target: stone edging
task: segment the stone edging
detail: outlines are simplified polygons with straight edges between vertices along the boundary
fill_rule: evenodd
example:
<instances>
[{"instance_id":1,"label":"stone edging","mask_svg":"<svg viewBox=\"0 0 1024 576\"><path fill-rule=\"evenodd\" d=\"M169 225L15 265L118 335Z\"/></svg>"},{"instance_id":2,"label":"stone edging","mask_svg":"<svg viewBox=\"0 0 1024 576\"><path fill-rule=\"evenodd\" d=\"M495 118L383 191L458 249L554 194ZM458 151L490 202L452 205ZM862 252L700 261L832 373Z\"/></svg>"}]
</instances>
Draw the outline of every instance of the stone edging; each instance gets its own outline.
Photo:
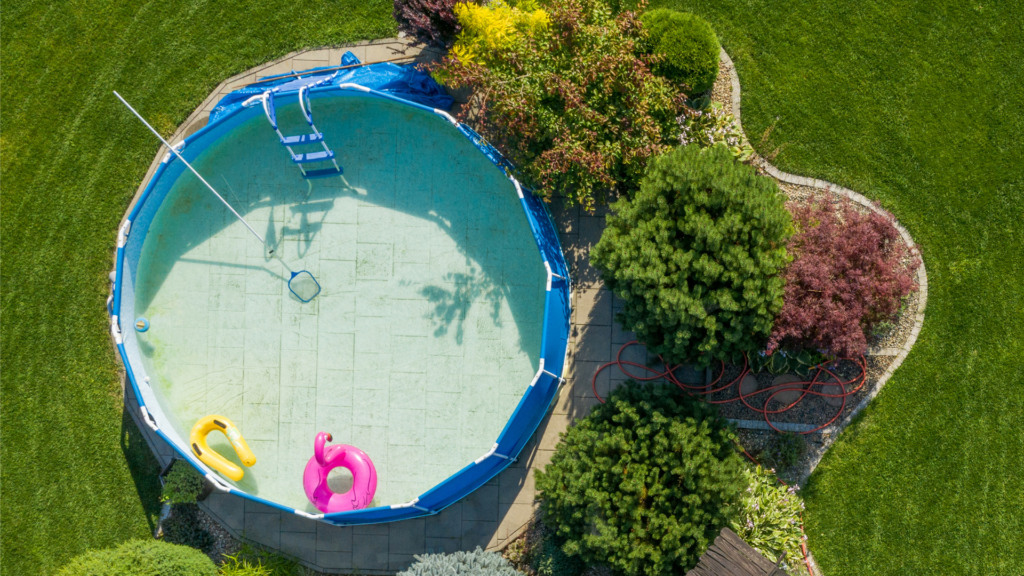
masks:
<instances>
[{"instance_id":1,"label":"stone edging","mask_svg":"<svg viewBox=\"0 0 1024 576\"><path fill-rule=\"evenodd\" d=\"M921 257L921 264L916 273L918 285L919 301L913 326L909 336L900 348L886 349L896 352L896 357L879 379L873 390L845 417L838 423L823 429L822 432L827 436L825 450L834 440L835 436L851 422L854 417L875 398L884 385L908 355L918 336L923 325L927 299L927 277L923 257L907 230L896 220L892 221L903 240L912 254ZM764 159L765 170L773 177L783 182L820 189L844 196L872 211L887 216L888 214L863 195L844 187L823 180L797 176L783 172ZM720 54L721 59L729 65L732 89L732 112L743 134L741 118L741 89L736 67L723 48ZM814 469L820 460L820 456L811 464L810 471Z\"/></svg>"},{"instance_id":2,"label":"stone edging","mask_svg":"<svg viewBox=\"0 0 1024 576\"><path fill-rule=\"evenodd\" d=\"M872 401L908 355L918 336L923 325L927 299L927 277L923 257L906 228L897 221L892 221L911 253L921 258L921 264L916 273L918 285L919 301L912 329L909 336L901 347L884 349L875 351L876 355L882 352L894 352L896 356L867 396L837 423L821 430L823 447L814 454L807 470L808 475L816 468L824 454L835 441L839 433L851 423L854 417ZM811 187L841 195L874 212L888 216L888 214L863 195L847 188L823 180L797 176L781 171L762 157L765 171L774 178L790 184ZM735 65L723 48L720 53L720 59L728 64L732 90L732 113L743 136L749 141L742 127L741 116L741 87ZM822 575L820 569L808 550L808 557L816 576Z\"/></svg>"}]
</instances>

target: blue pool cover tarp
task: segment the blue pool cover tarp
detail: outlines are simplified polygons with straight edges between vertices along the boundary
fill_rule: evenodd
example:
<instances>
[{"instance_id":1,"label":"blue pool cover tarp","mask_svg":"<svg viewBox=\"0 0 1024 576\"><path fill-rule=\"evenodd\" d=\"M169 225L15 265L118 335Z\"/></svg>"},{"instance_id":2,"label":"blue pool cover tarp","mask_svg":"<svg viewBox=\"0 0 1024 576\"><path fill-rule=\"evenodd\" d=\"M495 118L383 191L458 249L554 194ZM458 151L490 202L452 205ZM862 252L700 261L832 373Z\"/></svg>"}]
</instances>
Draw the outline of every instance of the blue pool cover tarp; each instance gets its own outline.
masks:
<instances>
[{"instance_id":1,"label":"blue pool cover tarp","mask_svg":"<svg viewBox=\"0 0 1024 576\"><path fill-rule=\"evenodd\" d=\"M300 78L295 77L293 72L263 78L260 82L235 91L220 100L210 116L211 123L238 107L248 98L272 89L276 92L287 92L300 86L321 80L324 86L352 83L431 108L448 111L453 104L453 99L430 75L413 64L406 65L384 62L340 70L335 67L323 67L304 70ZM346 52L341 59L341 66L357 66L361 61L351 52Z\"/></svg>"},{"instance_id":2,"label":"blue pool cover tarp","mask_svg":"<svg viewBox=\"0 0 1024 576\"><path fill-rule=\"evenodd\" d=\"M446 113L453 101L429 75L412 65L400 66L388 62L341 70L320 68L304 71L298 79L292 73L274 77L240 89L222 98L211 114L207 125L185 140L185 155L194 158L214 140L230 130L248 110L241 103L270 89L279 94L295 94L300 87L315 84L310 93L339 93L391 100L438 115L438 120L465 135L514 184L543 260L548 280L545 298L540 367L490 451L408 503L329 514L309 514L228 486L193 456L185 443L160 422L158 405L147 411L147 398L155 402L147 379L139 365L133 328L123 332L118 317L131 317L132 284L124 282L127 264L137 264L141 242L161 200L145 204L164 172L181 174L170 154L159 166L119 231L113 301L111 307L111 330L140 406L143 420L183 458L205 474L219 489L292 513L339 525L379 523L435 514L487 483L516 459L545 416L563 381L570 329L571 289L569 271L560 246L557 230L543 201L516 181L514 168L500 153L466 125L459 123ZM358 64L357 58L347 52L342 65Z\"/></svg>"}]
</instances>

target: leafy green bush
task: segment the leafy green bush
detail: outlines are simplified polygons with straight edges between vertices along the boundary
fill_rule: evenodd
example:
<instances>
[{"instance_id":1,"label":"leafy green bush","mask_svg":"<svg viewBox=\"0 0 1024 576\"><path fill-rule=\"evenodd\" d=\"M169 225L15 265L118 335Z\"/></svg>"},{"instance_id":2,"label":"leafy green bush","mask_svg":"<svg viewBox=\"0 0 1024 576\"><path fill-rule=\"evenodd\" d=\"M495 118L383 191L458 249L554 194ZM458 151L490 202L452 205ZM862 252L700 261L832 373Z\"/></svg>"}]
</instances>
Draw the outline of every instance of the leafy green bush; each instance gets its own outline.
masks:
<instances>
[{"instance_id":1,"label":"leafy green bush","mask_svg":"<svg viewBox=\"0 0 1024 576\"><path fill-rule=\"evenodd\" d=\"M812 368L827 360L827 357L819 352L805 349L798 352L782 350L778 350L770 354L760 352L747 354L748 365L752 373L757 373L765 369L774 374L782 374L793 372L802 377L808 377Z\"/></svg>"},{"instance_id":2,"label":"leafy green bush","mask_svg":"<svg viewBox=\"0 0 1024 576\"><path fill-rule=\"evenodd\" d=\"M226 556L220 567L219 576L303 576L309 573L302 565L285 557L267 550L247 544L243 544L239 552L231 556Z\"/></svg>"},{"instance_id":3,"label":"leafy green bush","mask_svg":"<svg viewBox=\"0 0 1024 576\"><path fill-rule=\"evenodd\" d=\"M668 9L655 9L642 15L641 20L648 33L648 37L646 45L649 51L661 57L661 61L655 66L655 72L684 86L689 94L698 94L711 89L717 77L721 49L717 36L709 23L699 16Z\"/></svg>"},{"instance_id":4,"label":"leafy green bush","mask_svg":"<svg viewBox=\"0 0 1024 576\"><path fill-rule=\"evenodd\" d=\"M720 104L708 101L705 96L699 99L688 101L680 118L680 144L685 145L693 143L703 148L718 144L724 144L739 161L747 161L752 157L754 150L744 138L741 130L733 115L724 112ZM704 102L708 103L702 108L695 108Z\"/></svg>"},{"instance_id":5,"label":"leafy green bush","mask_svg":"<svg viewBox=\"0 0 1024 576\"><path fill-rule=\"evenodd\" d=\"M189 463L183 460L175 460L165 479L161 499L172 504L187 504L196 502L204 487L204 478Z\"/></svg>"},{"instance_id":6,"label":"leafy green bush","mask_svg":"<svg viewBox=\"0 0 1024 576\"><path fill-rule=\"evenodd\" d=\"M162 524L164 540L170 543L188 546L206 552L211 550L215 542L213 536L201 526L199 518L199 509L197 504L179 504L173 506L170 515Z\"/></svg>"},{"instance_id":7,"label":"leafy green bush","mask_svg":"<svg viewBox=\"0 0 1024 576\"><path fill-rule=\"evenodd\" d=\"M788 260L785 244L792 231L790 216L774 180L757 175L753 168L735 161L728 149L717 145L703 150L694 145L678 148L652 161L635 197L617 200L601 238L591 252L591 262L600 270L607 286L626 302L617 319L653 352L664 356L669 362L689 362L706 367L715 359L735 360L739 353L762 348L783 303L783 281L779 273Z\"/></svg>"},{"instance_id":8,"label":"leafy green bush","mask_svg":"<svg viewBox=\"0 0 1024 576\"><path fill-rule=\"evenodd\" d=\"M714 407L681 394L677 388L661 384L645 385L630 381L614 390L606 401L566 431L546 470L536 472L536 485L540 495L545 523L564 543L561 548L568 556L577 556L588 565L603 564L620 574L654 576L682 573L693 566L718 533L737 512L744 486L743 465L732 442L735 436L718 416Z\"/></svg>"},{"instance_id":9,"label":"leafy green bush","mask_svg":"<svg viewBox=\"0 0 1024 576\"><path fill-rule=\"evenodd\" d=\"M58 576L216 576L217 570L212 561L200 551L188 547L171 544L156 540L131 540L114 548L89 551L75 558L58 572Z\"/></svg>"},{"instance_id":10,"label":"leafy green bush","mask_svg":"<svg viewBox=\"0 0 1024 576\"><path fill-rule=\"evenodd\" d=\"M479 61L485 65L492 65L496 63L493 58L500 57L501 53L514 47L524 38L541 35L549 24L549 16L531 0L522 0L514 5L497 0L485 5L462 3L456 5L454 11L462 28L452 49L453 56L463 63Z\"/></svg>"},{"instance_id":11,"label":"leafy green bush","mask_svg":"<svg viewBox=\"0 0 1024 576\"><path fill-rule=\"evenodd\" d=\"M478 546L474 552L461 551L449 554L442 553L419 555L415 556L416 562L406 570L398 573L397 576L522 576L519 572L514 569L510 563L499 554L494 552L485 552Z\"/></svg>"},{"instance_id":12,"label":"leafy green bush","mask_svg":"<svg viewBox=\"0 0 1024 576\"><path fill-rule=\"evenodd\" d=\"M763 465L769 468L783 470L796 465L806 452L806 444L800 436L790 433L781 433L773 435L767 446L758 453L757 459Z\"/></svg>"},{"instance_id":13,"label":"leafy green bush","mask_svg":"<svg viewBox=\"0 0 1024 576\"><path fill-rule=\"evenodd\" d=\"M801 542L803 535L801 527L801 513L804 508L803 502L796 494L797 487L788 488L779 484L774 475L760 466L755 469L749 468L745 471L748 482L748 487L743 502L742 513L733 520L731 526L734 532L764 556L773 562L777 562L780 556L785 553L783 568L787 569L792 566L798 566L802 557Z\"/></svg>"},{"instance_id":14,"label":"leafy green bush","mask_svg":"<svg viewBox=\"0 0 1024 576\"><path fill-rule=\"evenodd\" d=\"M644 32L634 11L615 15L603 0L546 0L542 10L524 10L530 2L520 1L515 12L495 2L484 9L464 9L459 12L475 20L467 23L466 43L433 68L434 76L453 88L473 87L474 105L464 107L459 117L496 146L516 165L525 184L550 197L563 193L569 201L593 209L595 192L613 188L631 189L640 178L648 159L667 150L677 140L679 129L676 120L684 99L668 81L651 73L646 57L637 53Z\"/></svg>"}]
</instances>

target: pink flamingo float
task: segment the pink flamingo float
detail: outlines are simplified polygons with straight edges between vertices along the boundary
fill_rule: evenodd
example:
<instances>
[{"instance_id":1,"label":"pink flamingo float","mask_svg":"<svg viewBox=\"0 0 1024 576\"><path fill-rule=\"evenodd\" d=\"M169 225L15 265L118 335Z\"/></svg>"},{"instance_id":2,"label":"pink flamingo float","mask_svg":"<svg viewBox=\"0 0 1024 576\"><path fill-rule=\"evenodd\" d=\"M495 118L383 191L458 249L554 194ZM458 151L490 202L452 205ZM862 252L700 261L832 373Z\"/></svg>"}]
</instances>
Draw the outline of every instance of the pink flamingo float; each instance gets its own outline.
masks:
<instances>
[{"instance_id":1,"label":"pink flamingo float","mask_svg":"<svg viewBox=\"0 0 1024 576\"><path fill-rule=\"evenodd\" d=\"M369 505L373 498L377 485L377 475L374 465L365 452L353 446L343 444L328 446L324 445L333 439L329 433L319 432L314 440L314 454L305 467L303 478L304 490L308 498L320 512L331 513L362 509ZM330 471L340 466L348 469L352 476L352 488L343 494L334 493L329 487L327 481Z\"/></svg>"}]
</instances>

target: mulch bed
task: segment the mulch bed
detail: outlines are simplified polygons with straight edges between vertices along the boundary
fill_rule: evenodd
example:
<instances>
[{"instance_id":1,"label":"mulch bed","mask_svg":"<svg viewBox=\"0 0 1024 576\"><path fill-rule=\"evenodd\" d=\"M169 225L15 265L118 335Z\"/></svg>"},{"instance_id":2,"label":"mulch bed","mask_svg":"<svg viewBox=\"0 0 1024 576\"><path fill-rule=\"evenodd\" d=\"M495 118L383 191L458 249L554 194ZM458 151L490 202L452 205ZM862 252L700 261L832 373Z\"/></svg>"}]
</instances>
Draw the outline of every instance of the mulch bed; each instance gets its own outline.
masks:
<instances>
[{"instance_id":1,"label":"mulch bed","mask_svg":"<svg viewBox=\"0 0 1024 576\"><path fill-rule=\"evenodd\" d=\"M840 412L840 407L831 405L822 397L807 393L803 398L781 413L768 415L768 420L774 423L797 423L817 426L825 424ZM719 404L720 413L723 417L732 419L764 421L766 416L749 408L739 399L739 383L705 397L713 403L728 402ZM856 393L846 397L846 404L843 408L840 417L845 416L866 396L871 387L885 371L894 357L882 356L871 356L866 358L867 364L867 382ZM776 398L768 400L772 393L762 393L752 398L748 397L747 401L752 407L773 411L785 409L785 405ZM859 376L861 369L856 363L843 359L833 372L847 382ZM724 377L719 382L718 388L737 378L742 370L742 366L726 364ZM771 386L775 375L764 370L755 375L761 390ZM722 370L713 370L713 379L718 377ZM821 392L821 385L808 388ZM828 376L824 373L817 381L822 381ZM812 375L803 380L810 380L813 376L813 370ZM848 387L855 387L856 383Z\"/></svg>"}]
</instances>

